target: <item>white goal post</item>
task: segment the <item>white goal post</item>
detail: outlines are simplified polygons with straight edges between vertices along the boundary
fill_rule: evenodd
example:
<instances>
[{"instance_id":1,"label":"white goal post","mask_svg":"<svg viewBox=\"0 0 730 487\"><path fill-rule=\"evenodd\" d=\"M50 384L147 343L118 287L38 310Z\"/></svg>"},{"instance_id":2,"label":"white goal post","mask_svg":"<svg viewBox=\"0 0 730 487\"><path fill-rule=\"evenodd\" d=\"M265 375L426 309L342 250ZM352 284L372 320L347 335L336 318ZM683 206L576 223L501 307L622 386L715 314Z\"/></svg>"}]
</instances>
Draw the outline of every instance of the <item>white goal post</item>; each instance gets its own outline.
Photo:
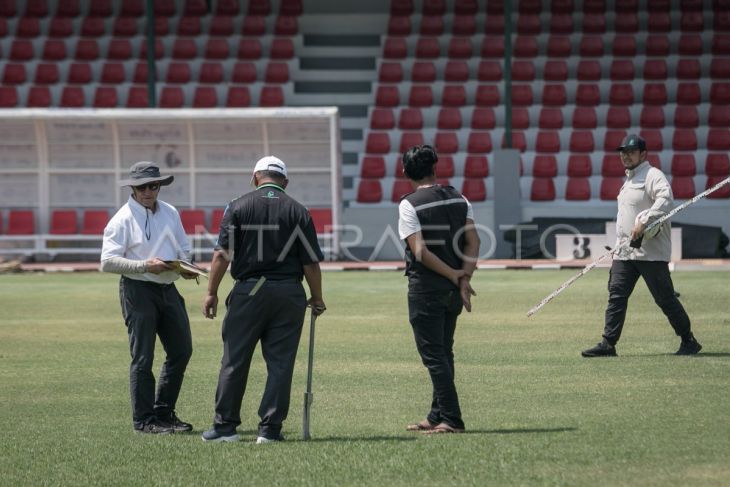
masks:
<instances>
[{"instance_id":1,"label":"white goal post","mask_svg":"<svg viewBox=\"0 0 730 487\"><path fill-rule=\"evenodd\" d=\"M341 159L338 111L336 107L309 108L191 109L37 109L0 110L0 210L5 221L3 228L8 230L8 213L14 209L33 210L35 220L35 235L0 235L0 253L94 253L100 250L99 236L77 235L49 235L52 211L63 209L108 209L111 214L125 202L129 193L128 188L119 188L119 180L128 178L128 169L135 161L146 160L158 163L163 173L175 175L175 184L165 188L160 198L182 209L204 209L209 227L212 211L226 207L227 202L251 190L249 183L255 161L265 155L276 155L287 164L290 182L288 193L313 211L315 222L320 218L326 225L318 224L326 252L331 258L338 255L339 244L337 232L330 230L339 226L342 212ZM98 248L47 247L46 242L95 240L99 240ZM195 241L206 245L215 240L215 228L206 236L196 230ZM21 249L7 243L24 241L33 245Z\"/></svg>"}]
</instances>

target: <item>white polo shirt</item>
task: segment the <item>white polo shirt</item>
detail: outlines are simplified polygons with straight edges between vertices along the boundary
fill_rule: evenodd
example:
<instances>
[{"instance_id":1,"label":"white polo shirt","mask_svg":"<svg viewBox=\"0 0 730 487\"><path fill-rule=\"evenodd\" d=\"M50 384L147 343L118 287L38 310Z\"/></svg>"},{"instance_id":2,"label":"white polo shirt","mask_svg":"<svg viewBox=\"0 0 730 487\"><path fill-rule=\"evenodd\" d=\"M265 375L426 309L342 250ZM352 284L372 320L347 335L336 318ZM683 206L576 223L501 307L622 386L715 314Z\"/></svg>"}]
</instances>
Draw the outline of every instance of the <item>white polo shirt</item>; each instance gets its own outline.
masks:
<instances>
[{"instance_id":1,"label":"white polo shirt","mask_svg":"<svg viewBox=\"0 0 730 487\"><path fill-rule=\"evenodd\" d=\"M163 260L189 259L191 247L184 230L177 210L171 205L158 199L156 212L147 209L130 196L128 202L120 208L105 227L101 257L102 262L113 257L121 257L132 260L146 260L157 257ZM165 284L171 283L181 276L175 272L167 271L162 273L124 274L127 278ZM146 221L147 225L147 238L145 228Z\"/></svg>"}]
</instances>

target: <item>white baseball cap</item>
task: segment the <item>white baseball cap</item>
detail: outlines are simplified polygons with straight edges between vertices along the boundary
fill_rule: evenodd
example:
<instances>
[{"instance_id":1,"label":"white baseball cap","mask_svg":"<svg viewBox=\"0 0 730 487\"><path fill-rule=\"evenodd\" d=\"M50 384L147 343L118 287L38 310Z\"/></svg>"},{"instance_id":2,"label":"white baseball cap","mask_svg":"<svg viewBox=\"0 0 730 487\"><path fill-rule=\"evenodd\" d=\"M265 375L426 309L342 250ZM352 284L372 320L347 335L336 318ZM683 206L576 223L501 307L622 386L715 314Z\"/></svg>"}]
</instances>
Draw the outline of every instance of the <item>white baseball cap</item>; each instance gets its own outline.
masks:
<instances>
[{"instance_id":1,"label":"white baseball cap","mask_svg":"<svg viewBox=\"0 0 730 487\"><path fill-rule=\"evenodd\" d=\"M287 169L285 163L278 158L274 156L266 156L258 160L254 168L254 173L261 171L273 171L282 174L286 179L287 175Z\"/></svg>"}]
</instances>

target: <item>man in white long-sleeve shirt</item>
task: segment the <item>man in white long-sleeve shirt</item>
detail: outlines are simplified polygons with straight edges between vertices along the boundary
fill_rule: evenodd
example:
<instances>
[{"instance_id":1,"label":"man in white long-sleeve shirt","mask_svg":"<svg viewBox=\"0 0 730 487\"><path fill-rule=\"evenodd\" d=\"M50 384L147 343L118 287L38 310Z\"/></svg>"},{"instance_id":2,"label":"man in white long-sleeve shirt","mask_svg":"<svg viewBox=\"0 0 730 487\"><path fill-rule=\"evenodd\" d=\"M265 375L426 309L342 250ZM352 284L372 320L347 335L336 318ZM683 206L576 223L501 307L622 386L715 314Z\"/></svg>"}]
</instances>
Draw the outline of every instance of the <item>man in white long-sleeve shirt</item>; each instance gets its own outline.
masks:
<instances>
[{"instance_id":1,"label":"man in white long-sleeve shirt","mask_svg":"<svg viewBox=\"0 0 730 487\"><path fill-rule=\"evenodd\" d=\"M110 220L104 231L101 265L102 271L121 274L119 289L122 312L128 332L131 358L130 375L130 386L133 426L137 432L162 434L191 431L193 426L182 421L176 415L175 408L186 368L192 353L192 341L189 322L184 301L173 282L181 276L164 261L180 259L189 260L191 249L177 210L171 205L157 199L161 188L172 183L174 176L161 176L158 166L150 162L138 162L131 167L129 180L121 181L121 186L131 186L132 192L128 201ZM166 353L166 358L161 370L156 392L152 369L156 336L160 337ZM193 278L194 274L181 274L186 278Z\"/></svg>"},{"instance_id":2,"label":"man in white long-sleeve shirt","mask_svg":"<svg viewBox=\"0 0 730 487\"><path fill-rule=\"evenodd\" d=\"M614 254L608 285L609 299L605 315L605 324L602 341L595 346L582 352L583 357L616 356L615 346L620 337L625 320L628 300L639 278L643 278L656 303L662 310L677 335L681 337L681 343L676 355L695 355L703 348L692 335L690 320L674 290L668 264L671 254L671 227L668 221L653 229L650 235L643 233L646 227L669 212L673 206L673 197L670 185L662 171L650 165L648 161L645 141L637 135L628 135L617 149L620 153L627 177L618 195L618 209L616 225L617 240L616 245L631 240L637 240L643 236L641 247Z\"/></svg>"}]
</instances>

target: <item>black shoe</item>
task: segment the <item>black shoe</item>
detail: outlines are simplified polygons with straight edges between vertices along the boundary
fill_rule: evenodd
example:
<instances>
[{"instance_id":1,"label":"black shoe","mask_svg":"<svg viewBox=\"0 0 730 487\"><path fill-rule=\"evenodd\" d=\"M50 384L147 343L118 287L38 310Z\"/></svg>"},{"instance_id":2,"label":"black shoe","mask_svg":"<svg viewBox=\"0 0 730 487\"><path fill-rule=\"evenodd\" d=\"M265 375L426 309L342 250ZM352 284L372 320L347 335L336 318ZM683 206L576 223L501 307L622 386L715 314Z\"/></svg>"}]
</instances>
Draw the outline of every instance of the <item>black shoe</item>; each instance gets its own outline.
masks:
<instances>
[{"instance_id":1,"label":"black shoe","mask_svg":"<svg viewBox=\"0 0 730 487\"><path fill-rule=\"evenodd\" d=\"M169 416L161 418L161 422L162 422L170 426L176 432L189 432L193 430L192 424L184 422L178 418L175 412L172 412Z\"/></svg>"},{"instance_id":2,"label":"black shoe","mask_svg":"<svg viewBox=\"0 0 730 487\"><path fill-rule=\"evenodd\" d=\"M595 346L591 348L585 350L580 353L584 357L596 357L613 356L617 356L616 350L614 346L610 344L604 339Z\"/></svg>"},{"instance_id":3,"label":"black shoe","mask_svg":"<svg viewBox=\"0 0 730 487\"><path fill-rule=\"evenodd\" d=\"M702 345L697 341L692 334L688 339L683 339L677 352L675 352L675 355L694 355L699 353L702 349Z\"/></svg>"},{"instance_id":4,"label":"black shoe","mask_svg":"<svg viewBox=\"0 0 730 487\"><path fill-rule=\"evenodd\" d=\"M166 423L161 422L157 420L154 420L147 423L140 428L136 428L136 431L140 433L151 434L173 434L175 431L172 426Z\"/></svg>"},{"instance_id":5,"label":"black shoe","mask_svg":"<svg viewBox=\"0 0 730 487\"><path fill-rule=\"evenodd\" d=\"M217 431L214 427L207 431L202 434L202 440L208 442L234 442L239 441L239 437L235 431L229 432L223 432Z\"/></svg>"}]
</instances>

